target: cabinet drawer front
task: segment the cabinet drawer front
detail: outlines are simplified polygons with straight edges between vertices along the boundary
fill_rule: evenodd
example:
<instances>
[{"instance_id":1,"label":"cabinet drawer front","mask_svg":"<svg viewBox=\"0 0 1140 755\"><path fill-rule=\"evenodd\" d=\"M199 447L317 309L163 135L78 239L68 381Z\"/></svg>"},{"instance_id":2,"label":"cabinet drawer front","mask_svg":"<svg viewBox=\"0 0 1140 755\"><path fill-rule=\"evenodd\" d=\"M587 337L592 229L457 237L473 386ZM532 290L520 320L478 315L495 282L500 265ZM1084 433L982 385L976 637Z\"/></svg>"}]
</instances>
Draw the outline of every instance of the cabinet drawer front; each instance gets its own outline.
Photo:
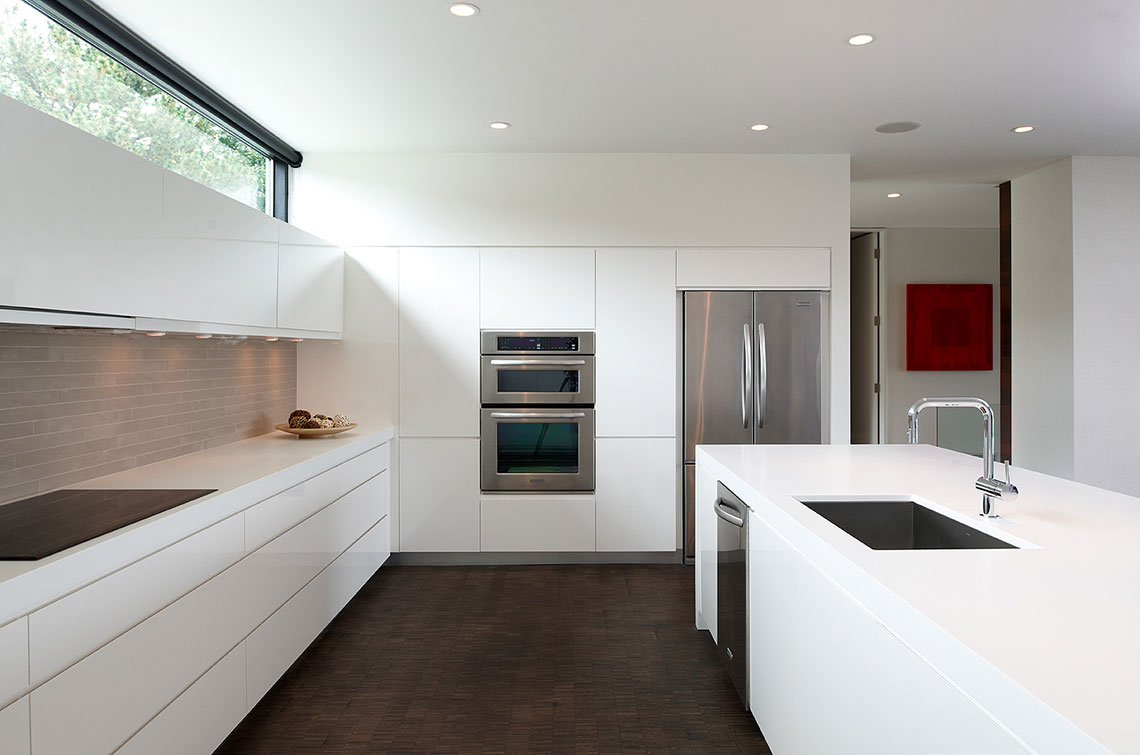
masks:
<instances>
[{"instance_id":1,"label":"cabinet drawer front","mask_svg":"<svg viewBox=\"0 0 1140 755\"><path fill-rule=\"evenodd\" d=\"M353 458L339 465L335 470L338 478L338 486L337 495L342 496L379 473L389 468L390 462L390 444L386 443L378 447Z\"/></svg>"},{"instance_id":2,"label":"cabinet drawer front","mask_svg":"<svg viewBox=\"0 0 1140 755\"><path fill-rule=\"evenodd\" d=\"M337 585L337 605L338 611L346 605L391 555L391 517L385 517L366 533L333 563L332 568Z\"/></svg>"},{"instance_id":3,"label":"cabinet drawer front","mask_svg":"<svg viewBox=\"0 0 1140 755\"><path fill-rule=\"evenodd\" d=\"M244 553L243 528L240 516L234 516L112 574L33 613L30 617L31 682L37 685L77 661L210 579L240 559Z\"/></svg>"},{"instance_id":4,"label":"cabinet drawer front","mask_svg":"<svg viewBox=\"0 0 1140 755\"><path fill-rule=\"evenodd\" d=\"M123 747L116 751L116 755L197 755L213 752L240 722L247 712L245 691L246 647L243 642L235 648L130 739Z\"/></svg>"},{"instance_id":5,"label":"cabinet drawer front","mask_svg":"<svg viewBox=\"0 0 1140 755\"><path fill-rule=\"evenodd\" d=\"M248 708L252 708L311 643L335 615L338 609L336 584L331 567L322 572L254 631L247 640L247 686Z\"/></svg>"},{"instance_id":6,"label":"cabinet drawer front","mask_svg":"<svg viewBox=\"0 0 1140 755\"><path fill-rule=\"evenodd\" d=\"M389 472L385 471L373 477L344 496L338 503L343 511L338 515L337 552L342 552L354 543L365 532L389 512L389 499L390 493Z\"/></svg>"},{"instance_id":7,"label":"cabinet drawer front","mask_svg":"<svg viewBox=\"0 0 1140 755\"><path fill-rule=\"evenodd\" d=\"M7 755L29 755L31 750L30 741L30 711L29 700L26 696L0 710L0 753Z\"/></svg>"},{"instance_id":8,"label":"cabinet drawer front","mask_svg":"<svg viewBox=\"0 0 1140 755\"><path fill-rule=\"evenodd\" d=\"M29 683L28 664L29 651L28 646L28 618L24 617L0 627L0 706L24 692Z\"/></svg>"},{"instance_id":9,"label":"cabinet drawer front","mask_svg":"<svg viewBox=\"0 0 1140 755\"><path fill-rule=\"evenodd\" d=\"M595 498L591 496L544 496L489 496L481 498L481 550L514 552L547 551L590 552L595 550Z\"/></svg>"},{"instance_id":10,"label":"cabinet drawer front","mask_svg":"<svg viewBox=\"0 0 1140 755\"><path fill-rule=\"evenodd\" d=\"M255 550L327 505L337 498L337 471L329 470L265 500L246 510L246 528L245 543L247 552Z\"/></svg>"}]
</instances>

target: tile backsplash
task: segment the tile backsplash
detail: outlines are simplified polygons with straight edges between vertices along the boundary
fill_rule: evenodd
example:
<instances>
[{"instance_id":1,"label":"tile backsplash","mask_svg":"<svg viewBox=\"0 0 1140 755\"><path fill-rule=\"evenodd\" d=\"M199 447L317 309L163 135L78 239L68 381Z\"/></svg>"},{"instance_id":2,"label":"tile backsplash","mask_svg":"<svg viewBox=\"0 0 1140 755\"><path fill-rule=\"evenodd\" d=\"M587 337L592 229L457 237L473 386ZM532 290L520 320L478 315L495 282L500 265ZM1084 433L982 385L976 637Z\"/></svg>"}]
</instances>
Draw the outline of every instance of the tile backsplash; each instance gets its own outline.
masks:
<instances>
[{"instance_id":1,"label":"tile backsplash","mask_svg":"<svg viewBox=\"0 0 1140 755\"><path fill-rule=\"evenodd\" d=\"M92 478L271 432L275 424L285 421L296 404L297 363L295 343L182 336L149 337L144 335L0 325L0 504Z\"/></svg>"}]
</instances>

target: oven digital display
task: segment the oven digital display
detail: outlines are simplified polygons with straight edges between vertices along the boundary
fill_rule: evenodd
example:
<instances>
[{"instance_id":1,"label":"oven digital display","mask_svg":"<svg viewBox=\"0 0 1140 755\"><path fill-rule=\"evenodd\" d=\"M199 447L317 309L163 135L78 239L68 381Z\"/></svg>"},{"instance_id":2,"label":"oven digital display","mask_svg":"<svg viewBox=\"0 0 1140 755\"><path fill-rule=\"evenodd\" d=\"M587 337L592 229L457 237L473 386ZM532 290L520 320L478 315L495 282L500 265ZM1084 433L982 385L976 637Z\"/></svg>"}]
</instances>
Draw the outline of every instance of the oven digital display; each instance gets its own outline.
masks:
<instances>
[{"instance_id":1,"label":"oven digital display","mask_svg":"<svg viewBox=\"0 0 1140 755\"><path fill-rule=\"evenodd\" d=\"M575 336L498 336L497 341L497 351L544 351L577 352L579 348L579 338Z\"/></svg>"}]
</instances>

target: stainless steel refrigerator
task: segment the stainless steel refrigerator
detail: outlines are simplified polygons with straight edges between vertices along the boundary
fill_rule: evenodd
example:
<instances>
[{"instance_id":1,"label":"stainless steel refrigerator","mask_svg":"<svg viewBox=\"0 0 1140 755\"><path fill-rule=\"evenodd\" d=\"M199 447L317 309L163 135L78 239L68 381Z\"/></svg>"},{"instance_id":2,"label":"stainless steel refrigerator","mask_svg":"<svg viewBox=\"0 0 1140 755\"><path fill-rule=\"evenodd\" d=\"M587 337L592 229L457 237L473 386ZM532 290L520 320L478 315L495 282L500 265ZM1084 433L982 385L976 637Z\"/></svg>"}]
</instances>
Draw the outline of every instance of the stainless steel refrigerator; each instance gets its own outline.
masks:
<instances>
[{"instance_id":1,"label":"stainless steel refrigerator","mask_svg":"<svg viewBox=\"0 0 1140 755\"><path fill-rule=\"evenodd\" d=\"M684 293L683 394L685 560L691 561L695 551L695 446L711 444L820 444L822 435L822 352L825 294L818 292L689 291Z\"/></svg>"}]
</instances>

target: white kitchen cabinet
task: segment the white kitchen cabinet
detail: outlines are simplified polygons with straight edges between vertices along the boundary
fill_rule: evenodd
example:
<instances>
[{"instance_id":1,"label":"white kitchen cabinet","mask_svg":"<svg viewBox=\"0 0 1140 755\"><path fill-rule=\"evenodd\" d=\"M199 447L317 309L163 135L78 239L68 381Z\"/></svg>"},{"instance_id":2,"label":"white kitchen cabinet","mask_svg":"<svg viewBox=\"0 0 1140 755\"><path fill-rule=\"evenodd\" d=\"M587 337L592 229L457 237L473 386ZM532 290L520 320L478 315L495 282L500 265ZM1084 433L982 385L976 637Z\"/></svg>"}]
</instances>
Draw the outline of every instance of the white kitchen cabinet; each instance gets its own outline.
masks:
<instances>
[{"instance_id":1,"label":"white kitchen cabinet","mask_svg":"<svg viewBox=\"0 0 1140 755\"><path fill-rule=\"evenodd\" d=\"M897 638L843 590L799 554L794 563L795 595L795 642L794 665L784 670L783 693L794 695L791 725L795 732L795 754L800 755L830 755L837 752L873 755L911 755L922 752L984 753L988 755L1025 755L1028 751L962 693ZM773 743L773 751L782 754Z\"/></svg>"},{"instance_id":2,"label":"white kitchen cabinet","mask_svg":"<svg viewBox=\"0 0 1140 755\"><path fill-rule=\"evenodd\" d=\"M246 640L247 654L247 698L244 702L248 709L252 709L333 618L338 611L336 583L332 569L325 569L255 630Z\"/></svg>"},{"instance_id":3,"label":"white kitchen cabinet","mask_svg":"<svg viewBox=\"0 0 1140 755\"><path fill-rule=\"evenodd\" d=\"M344 495L373 477L381 471L389 469L390 463L390 444L386 443L350 459L337 466L335 470L337 482L337 497Z\"/></svg>"},{"instance_id":4,"label":"white kitchen cabinet","mask_svg":"<svg viewBox=\"0 0 1140 755\"><path fill-rule=\"evenodd\" d=\"M237 240L256 241L276 244L279 239L279 226L284 225L268 214L176 173L163 170L162 215L162 235L171 238L205 238L221 240Z\"/></svg>"},{"instance_id":5,"label":"white kitchen cabinet","mask_svg":"<svg viewBox=\"0 0 1140 755\"><path fill-rule=\"evenodd\" d=\"M25 696L3 708L0 708L0 753L7 755L30 755L31 750L30 737L30 711L29 698Z\"/></svg>"},{"instance_id":6,"label":"white kitchen cabinet","mask_svg":"<svg viewBox=\"0 0 1140 755\"><path fill-rule=\"evenodd\" d=\"M28 617L22 617L0 627L0 705L22 692L28 687L29 681L28 660L29 656L28 635Z\"/></svg>"},{"instance_id":7,"label":"white kitchen cabinet","mask_svg":"<svg viewBox=\"0 0 1140 755\"><path fill-rule=\"evenodd\" d=\"M790 289L829 290L831 286L831 257L830 248L795 247L791 248L764 247L760 248L742 248L680 249L677 253L677 269L676 284L678 288L691 290L712 289Z\"/></svg>"},{"instance_id":8,"label":"white kitchen cabinet","mask_svg":"<svg viewBox=\"0 0 1140 755\"><path fill-rule=\"evenodd\" d=\"M677 451L675 438L598 438L596 444L596 547L598 551L634 551L673 552L676 548L677 505Z\"/></svg>"},{"instance_id":9,"label":"white kitchen cabinet","mask_svg":"<svg viewBox=\"0 0 1140 755\"><path fill-rule=\"evenodd\" d=\"M32 683L38 684L84 657L213 577L240 559L245 552L241 515L231 517L109 575L46 606L30 615L30 663Z\"/></svg>"},{"instance_id":10,"label":"white kitchen cabinet","mask_svg":"<svg viewBox=\"0 0 1140 755\"><path fill-rule=\"evenodd\" d=\"M748 541L749 681L750 709L773 753L794 753L796 734L794 724L795 703L791 691L796 676L795 571L795 549L753 512L749 517Z\"/></svg>"},{"instance_id":11,"label":"white kitchen cabinet","mask_svg":"<svg viewBox=\"0 0 1140 755\"><path fill-rule=\"evenodd\" d=\"M597 249L596 265L597 353L597 437L672 437L676 435L677 311L676 274L676 251L671 249Z\"/></svg>"},{"instance_id":12,"label":"white kitchen cabinet","mask_svg":"<svg viewBox=\"0 0 1140 755\"><path fill-rule=\"evenodd\" d=\"M399 403L401 437L477 437L479 433L479 250L470 248L409 248L400 250Z\"/></svg>"},{"instance_id":13,"label":"white kitchen cabinet","mask_svg":"<svg viewBox=\"0 0 1140 755\"><path fill-rule=\"evenodd\" d=\"M482 248L480 252L480 325L483 329L520 330L558 329L565 330L593 330L595 326L595 249L571 248Z\"/></svg>"},{"instance_id":14,"label":"white kitchen cabinet","mask_svg":"<svg viewBox=\"0 0 1140 755\"><path fill-rule=\"evenodd\" d=\"M402 438L399 451L400 517L400 550L404 552L477 552L480 548L479 439L447 438L436 439Z\"/></svg>"},{"instance_id":15,"label":"white kitchen cabinet","mask_svg":"<svg viewBox=\"0 0 1140 755\"><path fill-rule=\"evenodd\" d=\"M712 508L717 497L717 479L703 467L698 466L696 471L695 488L695 582L696 628L707 629L715 642L717 638L717 565L716 518Z\"/></svg>"},{"instance_id":16,"label":"white kitchen cabinet","mask_svg":"<svg viewBox=\"0 0 1140 755\"><path fill-rule=\"evenodd\" d=\"M327 245L301 245L281 243L278 248L278 279L277 328L333 332L341 332L343 325L344 255L341 249Z\"/></svg>"},{"instance_id":17,"label":"white kitchen cabinet","mask_svg":"<svg viewBox=\"0 0 1140 755\"><path fill-rule=\"evenodd\" d=\"M198 755L213 752L239 723L246 713L246 643L241 643L231 651L116 751L114 755Z\"/></svg>"},{"instance_id":18,"label":"white kitchen cabinet","mask_svg":"<svg viewBox=\"0 0 1140 755\"><path fill-rule=\"evenodd\" d=\"M481 550L485 552L590 552L595 550L595 498L587 495L498 495L481 497Z\"/></svg>"}]
</instances>

